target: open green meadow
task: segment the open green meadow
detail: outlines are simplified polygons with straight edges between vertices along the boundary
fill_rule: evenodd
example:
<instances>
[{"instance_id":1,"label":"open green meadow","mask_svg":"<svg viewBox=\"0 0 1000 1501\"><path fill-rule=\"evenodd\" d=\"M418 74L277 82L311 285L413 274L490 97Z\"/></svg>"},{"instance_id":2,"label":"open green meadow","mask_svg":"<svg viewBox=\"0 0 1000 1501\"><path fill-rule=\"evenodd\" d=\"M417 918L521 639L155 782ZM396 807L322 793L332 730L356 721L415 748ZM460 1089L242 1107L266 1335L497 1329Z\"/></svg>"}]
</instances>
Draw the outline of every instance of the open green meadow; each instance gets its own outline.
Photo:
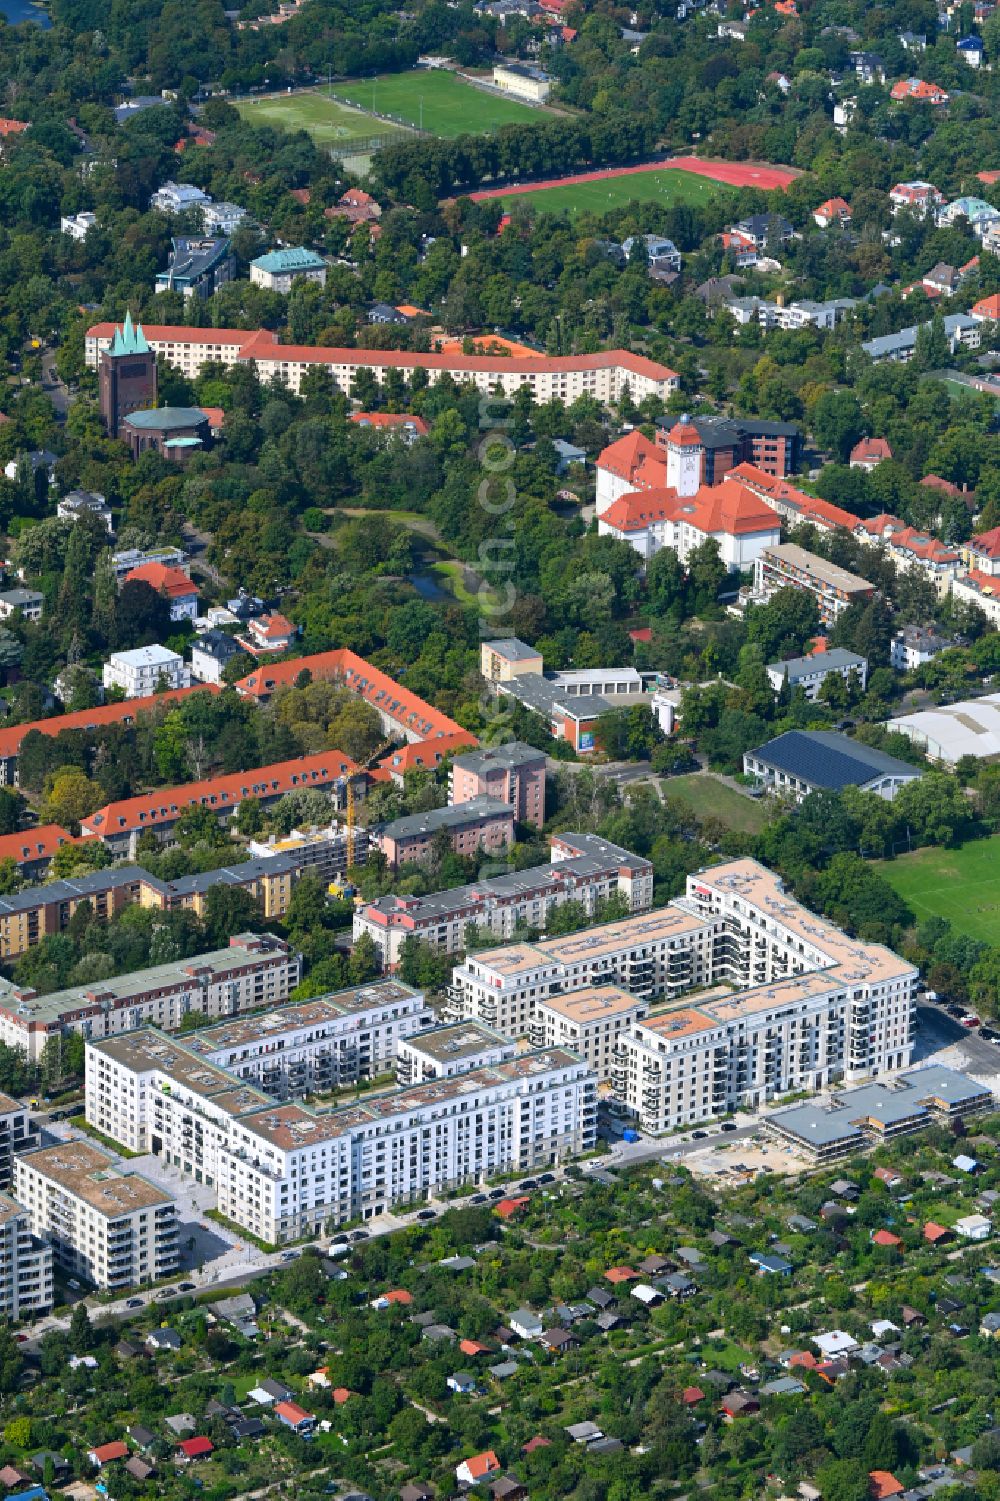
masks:
<instances>
[{"instance_id":1,"label":"open green meadow","mask_svg":"<svg viewBox=\"0 0 1000 1501\"><path fill-rule=\"evenodd\" d=\"M733 830L746 833L759 833L773 817L774 805L765 799L751 799L710 774L692 774L664 778L661 785L664 797L682 802L699 818L715 818Z\"/></svg>"},{"instance_id":2,"label":"open green meadow","mask_svg":"<svg viewBox=\"0 0 1000 1501\"><path fill-rule=\"evenodd\" d=\"M442 69L415 69L403 73L379 75L375 78L336 83L335 90L338 98L356 106L441 137L455 137L468 133L485 133L507 124L537 123L549 115L546 111L477 87ZM382 121L371 118L372 131L381 129Z\"/></svg>"},{"instance_id":3,"label":"open green meadow","mask_svg":"<svg viewBox=\"0 0 1000 1501\"><path fill-rule=\"evenodd\" d=\"M932 916L940 916L950 921L956 931L991 944L1000 944L1000 836L967 843L953 849L928 848L877 864L877 869L907 903L919 921Z\"/></svg>"},{"instance_id":4,"label":"open green meadow","mask_svg":"<svg viewBox=\"0 0 1000 1501\"><path fill-rule=\"evenodd\" d=\"M676 204L699 205L718 195L736 191L729 186L684 170L666 168L632 173L587 182L554 186L521 195L515 187L502 196L506 202L522 196L534 209L545 212L590 213L599 214L624 207L631 201L656 202L664 206Z\"/></svg>"},{"instance_id":5,"label":"open green meadow","mask_svg":"<svg viewBox=\"0 0 1000 1501\"><path fill-rule=\"evenodd\" d=\"M243 99L234 102L242 116L254 125L267 125L290 131L305 130L317 144L347 149L374 136L399 135L406 133L403 129L345 105L316 90L304 90L292 93L257 99Z\"/></svg>"}]
</instances>

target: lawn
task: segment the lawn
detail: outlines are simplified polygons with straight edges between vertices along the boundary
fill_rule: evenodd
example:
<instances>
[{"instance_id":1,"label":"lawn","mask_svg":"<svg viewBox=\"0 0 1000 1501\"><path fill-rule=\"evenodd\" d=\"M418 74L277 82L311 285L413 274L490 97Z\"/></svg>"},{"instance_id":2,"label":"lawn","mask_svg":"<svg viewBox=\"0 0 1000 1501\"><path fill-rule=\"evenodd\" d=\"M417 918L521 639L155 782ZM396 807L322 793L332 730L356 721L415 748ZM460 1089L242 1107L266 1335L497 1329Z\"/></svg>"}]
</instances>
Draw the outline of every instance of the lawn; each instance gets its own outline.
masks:
<instances>
[{"instance_id":1,"label":"lawn","mask_svg":"<svg viewBox=\"0 0 1000 1501\"><path fill-rule=\"evenodd\" d=\"M949 919L956 931L991 944L1000 944L1000 837L996 837L967 843L953 849L928 848L877 864L877 868L909 906L919 920L935 915Z\"/></svg>"},{"instance_id":2,"label":"lawn","mask_svg":"<svg viewBox=\"0 0 1000 1501\"><path fill-rule=\"evenodd\" d=\"M304 90L293 93L258 99L244 99L235 102L243 118L256 125L267 125L291 131L303 129L320 145L334 145L347 148L377 135L403 134L399 128L341 103L316 90Z\"/></svg>"},{"instance_id":3,"label":"lawn","mask_svg":"<svg viewBox=\"0 0 1000 1501\"><path fill-rule=\"evenodd\" d=\"M760 832L770 820L772 808L765 799L752 800L710 774L690 774L665 779L662 784L664 796L683 802L700 818L714 817L735 831L754 834Z\"/></svg>"},{"instance_id":4,"label":"lawn","mask_svg":"<svg viewBox=\"0 0 1000 1501\"><path fill-rule=\"evenodd\" d=\"M335 88L338 98L406 125L415 126L439 137L455 137L468 133L486 133L506 124L538 123L548 117L548 112L479 88L444 70L418 69L396 74L379 75L375 78L338 83ZM371 130L379 130L382 122L372 119Z\"/></svg>"},{"instance_id":5,"label":"lawn","mask_svg":"<svg viewBox=\"0 0 1000 1501\"><path fill-rule=\"evenodd\" d=\"M540 189L522 196L534 209L547 212L588 212L599 214L623 207L631 201L657 202L665 206L678 203L700 205L719 195L734 192L729 186L686 171L666 168L626 174L592 181ZM498 195L507 200L518 197L518 189L512 188L509 193Z\"/></svg>"}]
</instances>

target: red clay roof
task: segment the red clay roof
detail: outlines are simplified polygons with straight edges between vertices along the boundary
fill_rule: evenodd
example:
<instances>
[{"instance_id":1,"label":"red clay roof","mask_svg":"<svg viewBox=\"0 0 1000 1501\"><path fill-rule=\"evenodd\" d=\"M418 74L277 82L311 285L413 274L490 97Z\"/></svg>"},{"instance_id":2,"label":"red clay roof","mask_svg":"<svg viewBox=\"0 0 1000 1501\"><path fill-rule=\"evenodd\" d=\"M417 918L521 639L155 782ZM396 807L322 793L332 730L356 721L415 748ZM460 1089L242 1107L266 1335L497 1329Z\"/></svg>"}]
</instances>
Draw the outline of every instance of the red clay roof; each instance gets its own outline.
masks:
<instances>
[{"instance_id":1,"label":"red clay roof","mask_svg":"<svg viewBox=\"0 0 1000 1501\"><path fill-rule=\"evenodd\" d=\"M540 1435L536 1435L522 1446L522 1452L528 1454L535 1452L538 1449L551 1446L551 1441Z\"/></svg>"},{"instance_id":2,"label":"red clay roof","mask_svg":"<svg viewBox=\"0 0 1000 1501\"><path fill-rule=\"evenodd\" d=\"M934 1244L950 1235L950 1229L930 1220L923 1226L923 1236L929 1243Z\"/></svg>"},{"instance_id":3,"label":"red clay roof","mask_svg":"<svg viewBox=\"0 0 1000 1501\"><path fill-rule=\"evenodd\" d=\"M625 480L637 489L662 488L666 481L666 462L662 451L639 430L626 434L604 449L597 458L596 467L612 473Z\"/></svg>"},{"instance_id":4,"label":"red clay roof","mask_svg":"<svg viewBox=\"0 0 1000 1501\"><path fill-rule=\"evenodd\" d=\"M339 777L356 775L361 768L339 751L331 751L173 787L111 803L89 815L81 825L84 831L104 838L136 829L148 829L170 824L190 805L203 804L218 811L237 807L245 797L262 795L272 797L305 787L323 788L332 785Z\"/></svg>"},{"instance_id":5,"label":"red clay roof","mask_svg":"<svg viewBox=\"0 0 1000 1501\"><path fill-rule=\"evenodd\" d=\"M412 1294L404 1289L395 1289L383 1295L386 1302L394 1305L407 1306L413 1303Z\"/></svg>"},{"instance_id":6,"label":"red clay roof","mask_svg":"<svg viewBox=\"0 0 1000 1501\"><path fill-rule=\"evenodd\" d=\"M838 196L827 200L814 210L814 214L823 216L827 218L842 217L850 217L851 213L850 207L844 199Z\"/></svg>"},{"instance_id":7,"label":"red clay roof","mask_svg":"<svg viewBox=\"0 0 1000 1501\"><path fill-rule=\"evenodd\" d=\"M495 1212L503 1219L507 1220L512 1218L523 1210L530 1201L528 1196L501 1199L496 1205Z\"/></svg>"},{"instance_id":8,"label":"red clay roof","mask_svg":"<svg viewBox=\"0 0 1000 1501\"><path fill-rule=\"evenodd\" d=\"M748 487L727 475L718 486L701 486L693 497L681 497L671 488L649 491L637 491L620 497L603 514L602 521L616 530L624 532L643 530L656 521L665 520L686 524L706 534L745 535L762 532L778 532L780 528L776 513Z\"/></svg>"},{"instance_id":9,"label":"red clay roof","mask_svg":"<svg viewBox=\"0 0 1000 1501\"><path fill-rule=\"evenodd\" d=\"M269 614L250 621L247 628L255 635L268 640L272 640L294 635L295 627L288 619L275 610Z\"/></svg>"},{"instance_id":10,"label":"red clay roof","mask_svg":"<svg viewBox=\"0 0 1000 1501\"><path fill-rule=\"evenodd\" d=\"M205 1436L196 1436L180 1440L177 1447L187 1458L194 1458L206 1456L214 1451L214 1446L211 1440ZM283 1405L292 1405L290 1404L279 1404L279 1407Z\"/></svg>"},{"instance_id":11,"label":"red clay roof","mask_svg":"<svg viewBox=\"0 0 1000 1501\"><path fill-rule=\"evenodd\" d=\"M876 464L884 460L892 458L892 450L887 440L879 437L866 437L859 441L852 450L850 456L851 462Z\"/></svg>"},{"instance_id":12,"label":"red clay roof","mask_svg":"<svg viewBox=\"0 0 1000 1501\"><path fill-rule=\"evenodd\" d=\"M286 1400L277 1403L274 1409L275 1413L291 1424L298 1425L305 1421L312 1421L313 1415L293 1401Z\"/></svg>"},{"instance_id":13,"label":"red clay roof","mask_svg":"<svg viewBox=\"0 0 1000 1501\"><path fill-rule=\"evenodd\" d=\"M493 1451L486 1451L480 1454L472 1456L464 1462L466 1468L473 1479L477 1479L491 1473L500 1467L499 1460Z\"/></svg>"},{"instance_id":14,"label":"red clay roof","mask_svg":"<svg viewBox=\"0 0 1000 1501\"><path fill-rule=\"evenodd\" d=\"M681 1396L682 1402L687 1405L693 1405L705 1399L705 1394L698 1386L689 1386L684 1389Z\"/></svg>"},{"instance_id":15,"label":"red clay roof","mask_svg":"<svg viewBox=\"0 0 1000 1501\"><path fill-rule=\"evenodd\" d=\"M274 664L261 665L237 683L237 690L246 696L264 698L283 687L293 686L301 673L308 672L314 679L341 680L346 688L358 693L397 724L400 728L425 740L458 733L462 727L350 650L339 649Z\"/></svg>"},{"instance_id":16,"label":"red clay roof","mask_svg":"<svg viewBox=\"0 0 1000 1501\"><path fill-rule=\"evenodd\" d=\"M873 1470L869 1475L870 1490L874 1501L886 1501L887 1498L901 1494L905 1488L892 1473L884 1470Z\"/></svg>"},{"instance_id":17,"label":"red clay roof","mask_svg":"<svg viewBox=\"0 0 1000 1501\"><path fill-rule=\"evenodd\" d=\"M604 1275L605 1279L614 1285L624 1283L638 1278L640 1274L630 1267L622 1265L613 1267L607 1270Z\"/></svg>"},{"instance_id":18,"label":"red clay roof","mask_svg":"<svg viewBox=\"0 0 1000 1501\"><path fill-rule=\"evenodd\" d=\"M490 1352L489 1347L473 1339L463 1338L459 1344L459 1348L462 1353L468 1356L476 1356Z\"/></svg>"},{"instance_id":19,"label":"red clay roof","mask_svg":"<svg viewBox=\"0 0 1000 1501\"><path fill-rule=\"evenodd\" d=\"M127 1445L121 1441L110 1441L102 1445L94 1448L90 1452L96 1462L100 1465L116 1460L128 1457L130 1452Z\"/></svg>"},{"instance_id":20,"label":"red clay roof","mask_svg":"<svg viewBox=\"0 0 1000 1501\"><path fill-rule=\"evenodd\" d=\"M901 1239L891 1232L885 1229L879 1229L872 1237L873 1244L889 1248L899 1248L902 1244Z\"/></svg>"},{"instance_id":21,"label":"red clay roof","mask_svg":"<svg viewBox=\"0 0 1000 1501\"><path fill-rule=\"evenodd\" d=\"M388 429L407 427L411 427L421 436L428 435L429 426L423 418L416 415L379 412L359 412L351 414L349 421L353 423L365 426Z\"/></svg>"},{"instance_id":22,"label":"red clay roof","mask_svg":"<svg viewBox=\"0 0 1000 1501\"><path fill-rule=\"evenodd\" d=\"M0 759L16 756L25 736L34 731L54 737L66 730L92 731L109 725L134 721L138 715L150 712L162 703L171 704L196 692L208 691L214 693L222 691L217 685L201 684L196 686L168 691L147 697L122 701L0 729Z\"/></svg>"},{"instance_id":23,"label":"red clay roof","mask_svg":"<svg viewBox=\"0 0 1000 1501\"><path fill-rule=\"evenodd\" d=\"M755 493L776 503L782 503L794 509L801 518L827 529L843 528L852 532L859 524L859 518L849 511L800 490L785 480L772 476L746 462L733 467L726 478L737 478Z\"/></svg>"},{"instance_id":24,"label":"red clay roof","mask_svg":"<svg viewBox=\"0 0 1000 1501\"><path fill-rule=\"evenodd\" d=\"M4 137L8 135L18 134L28 129L28 122L24 122L14 119L6 117L0 117L0 137Z\"/></svg>"},{"instance_id":25,"label":"red clay roof","mask_svg":"<svg viewBox=\"0 0 1000 1501\"><path fill-rule=\"evenodd\" d=\"M1000 527L996 527L988 531L973 537L968 544L970 550L978 555L993 559L1000 559Z\"/></svg>"},{"instance_id":26,"label":"red clay roof","mask_svg":"<svg viewBox=\"0 0 1000 1501\"><path fill-rule=\"evenodd\" d=\"M571 373L621 367L632 373L659 381L676 377L676 372L646 357L619 349L573 356L549 357L502 357L447 355L401 351L279 344L275 334L267 330L238 330L143 324L146 338L153 343L234 345L239 348L238 359L298 364L351 365L378 368L445 370L474 373ZM87 330L87 338L112 340L116 324L106 322L93 325Z\"/></svg>"},{"instance_id":27,"label":"red clay roof","mask_svg":"<svg viewBox=\"0 0 1000 1501\"><path fill-rule=\"evenodd\" d=\"M379 762L378 766L398 775L417 768L434 768L448 755L462 749L472 749L479 745L478 739L468 731L460 731L454 734L406 745L390 752Z\"/></svg>"},{"instance_id":28,"label":"red clay roof","mask_svg":"<svg viewBox=\"0 0 1000 1501\"><path fill-rule=\"evenodd\" d=\"M0 836L0 861L11 859L20 865L42 859L50 859L61 845L68 843L80 843L69 832L57 824L51 823L8 835Z\"/></svg>"},{"instance_id":29,"label":"red clay roof","mask_svg":"<svg viewBox=\"0 0 1000 1501\"><path fill-rule=\"evenodd\" d=\"M352 1395L350 1389L341 1386L333 1389L332 1395L334 1403L338 1405L346 1404Z\"/></svg>"},{"instance_id":30,"label":"red clay roof","mask_svg":"<svg viewBox=\"0 0 1000 1501\"><path fill-rule=\"evenodd\" d=\"M198 597L198 589L181 569L153 561L142 565L130 571L125 577L125 582L131 581L142 582L171 599L177 600Z\"/></svg>"}]
</instances>

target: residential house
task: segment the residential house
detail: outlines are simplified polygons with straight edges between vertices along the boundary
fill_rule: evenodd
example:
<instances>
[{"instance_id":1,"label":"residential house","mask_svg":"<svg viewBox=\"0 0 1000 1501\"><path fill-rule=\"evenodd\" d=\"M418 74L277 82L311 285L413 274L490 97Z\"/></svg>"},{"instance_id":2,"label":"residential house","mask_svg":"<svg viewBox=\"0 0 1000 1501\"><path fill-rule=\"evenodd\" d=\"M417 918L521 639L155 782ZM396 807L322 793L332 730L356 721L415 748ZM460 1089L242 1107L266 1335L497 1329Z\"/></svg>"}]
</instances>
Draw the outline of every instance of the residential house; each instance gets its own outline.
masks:
<instances>
[{"instance_id":1,"label":"residential house","mask_svg":"<svg viewBox=\"0 0 1000 1501\"><path fill-rule=\"evenodd\" d=\"M891 447L886 439L877 437L867 437L860 440L851 451L849 461L850 467L863 469L869 473L880 463L893 457Z\"/></svg>"},{"instance_id":2,"label":"residential house","mask_svg":"<svg viewBox=\"0 0 1000 1501\"><path fill-rule=\"evenodd\" d=\"M889 197L895 214L907 210L919 216L925 217L933 213L944 203L944 195L932 184L921 179L896 184L890 191Z\"/></svg>"},{"instance_id":3,"label":"residential house","mask_svg":"<svg viewBox=\"0 0 1000 1501\"><path fill-rule=\"evenodd\" d=\"M295 282L300 281L312 282L321 287L325 286L327 274L327 265L323 258L311 250L301 247L291 247L272 251L253 260L250 266L250 280L252 284L283 294L290 292Z\"/></svg>"},{"instance_id":4,"label":"residential house","mask_svg":"<svg viewBox=\"0 0 1000 1501\"><path fill-rule=\"evenodd\" d=\"M144 583L169 601L171 622L194 620L198 612L199 592L189 575L179 568L166 566L158 562L149 562L130 571L123 582Z\"/></svg>"},{"instance_id":5,"label":"residential house","mask_svg":"<svg viewBox=\"0 0 1000 1501\"><path fill-rule=\"evenodd\" d=\"M834 197L819 205L813 212L813 219L818 226L825 229L835 225L841 228L846 228L850 226L852 216L850 207L842 197Z\"/></svg>"},{"instance_id":6,"label":"residential house","mask_svg":"<svg viewBox=\"0 0 1000 1501\"><path fill-rule=\"evenodd\" d=\"M719 1405L725 1422L730 1424L739 1419L759 1413L760 1407L759 1401L751 1393L738 1389L724 1396Z\"/></svg>"},{"instance_id":7,"label":"residential house","mask_svg":"<svg viewBox=\"0 0 1000 1501\"><path fill-rule=\"evenodd\" d=\"M460 1485L473 1486L486 1479L501 1468L500 1461L491 1449L465 1459L455 1467L456 1479Z\"/></svg>"},{"instance_id":8,"label":"residential house","mask_svg":"<svg viewBox=\"0 0 1000 1501\"><path fill-rule=\"evenodd\" d=\"M651 271L680 271L682 262L681 253L670 238L653 234L646 234L638 236L630 236L622 244L622 250L627 260L631 260L638 246L642 245L647 266Z\"/></svg>"},{"instance_id":9,"label":"residential house","mask_svg":"<svg viewBox=\"0 0 1000 1501\"><path fill-rule=\"evenodd\" d=\"M898 670L911 671L931 660L942 651L952 649L957 643L953 640L940 635L934 628L906 625L893 637L890 649L890 665Z\"/></svg>"},{"instance_id":10,"label":"residential house","mask_svg":"<svg viewBox=\"0 0 1000 1501\"><path fill-rule=\"evenodd\" d=\"M300 1435L306 1435L312 1432L316 1423L316 1417L292 1400L284 1400L275 1403L274 1410L275 1415L283 1425Z\"/></svg>"},{"instance_id":11,"label":"residential house","mask_svg":"<svg viewBox=\"0 0 1000 1501\"><path fill-rule=\"evenodd\" d=\"M189 1464L201 1459L208 1458L214 1451L214 1445L208 1437L203 1435L197 1435L180 1440L176 1446L178 1462Z\"/></svg>"},{"instance_id":12,"label":"residential house","mask_svg":"<svg viewBox=\"0 0 1000 1501\"><path fill-rule=\"evenodd\" d=\"M948 104L949 94L939 85L912 77L893 84L889 97L894 101L917 101L939 107Z\"/></svg>"},{"instance_id":13,"label":"residential house","mask_svg":"<svg viewBox=\"0 0 1000 1501\"><path fill-rule=\"evenodd\" d=\"M229 238L179 236L173 238L166 269L157 273L154 286L156 293L170 291L179 292L185 301L193 297L208 299L222 286L232 280L235 274L236 264Z\"/></svg>"},{"instance_id":14,"label":"residential house","mask_svg":"<svg viewBox=\"0 0 1000 1501\"><path fill-rule=\"evenodd\" d=\"M956 44L956 51L966 64L977 69L981 67L984 61L985 49L982 38L976 35L969 35L958 40Z\"/></svg>"},{"instance_id":15,"label":"residential house","mask_svg":"<svg viewBox=\"0 0 1000 1501\"><path fill-rule=\"evenodd\" d=\"M152 696L163 687L171 691L190 687L190 669L178 654L160 645L153 645L113 654L103 666L102 681L105 688L120 688L126 699Z\"/></svg>"}]
</instances>

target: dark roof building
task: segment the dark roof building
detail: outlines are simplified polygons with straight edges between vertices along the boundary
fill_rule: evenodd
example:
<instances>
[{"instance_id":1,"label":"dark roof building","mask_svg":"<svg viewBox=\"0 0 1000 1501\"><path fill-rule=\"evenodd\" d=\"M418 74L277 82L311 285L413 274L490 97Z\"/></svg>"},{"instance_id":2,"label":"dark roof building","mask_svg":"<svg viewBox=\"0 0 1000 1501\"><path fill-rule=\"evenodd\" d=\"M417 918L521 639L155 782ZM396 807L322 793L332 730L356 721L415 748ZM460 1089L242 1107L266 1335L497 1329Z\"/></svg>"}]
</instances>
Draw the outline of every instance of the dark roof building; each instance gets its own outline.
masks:
<instances>
[{"instance_id":1,"label":"dark roof building","mask_svg":"<svg viewBox=\"0 0 1000 1501\"><path fill-rule=\"evenodd\" d=\"M745 753L743 765L746 774L756 776L767 790L792 796L798 801L816 790L838 790L853 785L891 801L900 787L922 775L921 769L836 732L792 730L779 736L756 749Z\"/></svg>"},{"instance_id":2,"label":"dark roof building","mask_svg":"<svg viewBox=\"0 0 1000 1501\"><path fill-rule=\"evenodd\" d=\"M128 444L134 458L138 458L145 450L152 449L167 457L183 463L194 452L202 451L210 446L211 440L209 415L201 408L164 407L131 411L121 422L121 435Z\"/></svg>"},{"instance_id":3,"label":"dark roof building","mask_svg":"<svg viewBox=\"0 0 1000 1501\"><path fill-rule=\"evenodd\" d=\"M233 278L236 263L229 238L179 236L172 238L167 268L156 275L155 292L178 291L186 300L191 297L208 298L220 287Z\"/></svg>"}]
</instances>

